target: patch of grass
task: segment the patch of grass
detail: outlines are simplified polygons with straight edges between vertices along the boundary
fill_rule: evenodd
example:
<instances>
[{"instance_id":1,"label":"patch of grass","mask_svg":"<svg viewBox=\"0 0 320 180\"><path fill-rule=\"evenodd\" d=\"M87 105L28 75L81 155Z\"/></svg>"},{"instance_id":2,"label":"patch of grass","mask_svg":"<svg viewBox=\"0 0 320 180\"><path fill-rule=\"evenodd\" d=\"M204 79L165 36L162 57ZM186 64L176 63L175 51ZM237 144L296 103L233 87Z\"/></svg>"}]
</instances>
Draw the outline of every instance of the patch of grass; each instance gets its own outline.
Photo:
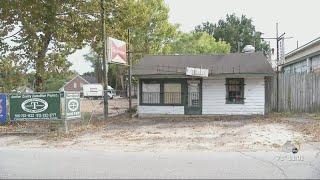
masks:
<instances>
[{"instance_id":1,"label":"patch of grass","mask_svg":"<svg viewBox=\"0 0 320 180\"><path fill-rule=\"evenodd\" d=\"M298 129L307 135L308 135L314 138L315 141L320 141L320 123L316 124L310 124L298 127Z\"/></svg>"},{"instance_id":2,"label":"patch of grass","mask_svg":"<svg viewBox=\"0 0 320 180\"><path fill-rule=\"evenodd\" d=\"M270 113L266 116L269 117L280 117L278 118L282 117L280 118L287 117L291 117L295 115L297 115L297 113L287 112L272 112L274 113Z\"/></svg>"},{"instance_id":3,"label":"patch of grass","mask_svg":"<svg viewBox=\"0 0 320 180\"><path fill-rule=\"evenodd\" d=\"M310 113L306 114L309 118L310 117L315 120L319 120L320 122L320 114L318 113L313 113L309 114Z\"/></svg>"},{"instance_id":4,"label":"patch of grass","mask_svg":"<svg viewBox=\"0 0 320 180\"><path fill-rule=\"evenodd\" d=\"M45 133L53 132L58 130L60 128L59 127L63 126L63 121L59 120L52 121L50 120L39 120L35 121L11 121L9 122L5 125L0 127L0 133Z\"/></svg>"},{"instance_id":5,"label":"patch of grass","mask_svg":"<svg viewBox=\"0 0 320 180\"><path fill-rule=\"evenodd\" d=\"M131 112L129 109L125 112L133 114L137 113L137 106L133 106L131 109Z\"/></svg>"},{"instance_id":6,"label":"patch of grass","mask_svg":"<svg viewBox=\"0 0 320 180\"><path fill-rule=\"evenodd\" d=\"M281 145L274 143L272 145L273 148L279 149L281 146Z\"/></svg>"},{"instance_id":7,"label":"patch of grass","mask_svg":"<svg viewBox=\"0 0 320 180\"><path fill-rule=\"evenodd\" d=\"M320 120L320 113L311 113L295 112L282 112L276 113L278 112L272 112L274 113L269 113L265 116L271 118L283 118L300 117L308 117L316 120Z\"/></svg>"},{"instance_id":8,"label":"patch of grass","mask_svg":"<svg viewBox=\"0 0 320 180\"><path fill-rule=\"evenodd\" d=\"M56 132L54 133L50 133L45 136L41 137L40 139L44 140L48 142L53 141L60 141L67 140L71 139L75 137L75 134L73 133L69 133L67 134L63 132Z\"/></svg>"},{"instance_id":9,"label":"patch of grass","mask_svg":"<svg viewBox=\"0 0 320 180\"><path fill-rule=\"evenodd\" d=\"M301 148L301 142L297 140L293 140L293 144L299 149Z\"/></svg>"},{"instance_id":10,"label":"patch of grass","mask_svg":"<svg viewBox=\"0 0 320 180\"><path fill-rule=\"evenodd\" d=\"M89 112L84 112L82 113L81 114L81 118L82 122L88 124L90 120L91 116L91 113Z\"/></svg>"}]
</instances>

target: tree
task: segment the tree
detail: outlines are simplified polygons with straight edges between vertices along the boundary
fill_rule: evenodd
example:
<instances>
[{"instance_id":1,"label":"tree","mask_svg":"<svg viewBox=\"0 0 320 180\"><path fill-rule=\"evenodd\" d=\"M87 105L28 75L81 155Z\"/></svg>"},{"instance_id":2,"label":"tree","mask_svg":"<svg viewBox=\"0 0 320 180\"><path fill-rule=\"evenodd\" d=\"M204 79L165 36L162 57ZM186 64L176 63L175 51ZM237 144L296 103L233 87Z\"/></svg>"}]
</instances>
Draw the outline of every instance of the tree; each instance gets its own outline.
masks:
<instances>
[{"instance_id":1,"label":"tree","mask_svg":"<svg viewBox=\"0 0 320 180\"><path fill-rule=\"evenodd\" d=\"M86 72L81 75L86 76L93 76L91 77L95 76L95 73L92 71L88 71L90 72Z\"/></svg>"},{"instance_id":2,"label":"tree","mask_svg":"<svg viewBox=\"0 0 320 180\"><path fill-rule=\"evenodd\" d=\"M174 41L173 42L166 45L164 53L169 54L218 54L222 54L230 52L230 45L223 41L216 41L214 37L205 32L192 32L190 33L183 33Z\"/></svg>"},{"instance_id":3,"label":"tree","mask_svg":"<svg viewBox=\"0 0 320 180\"><path fill-rule=\"evenodd\" d=\"M158 54L162 53L163 49L163 45L170 42L175 39L177 33L178 25L174 25L169 22L169 7L165 4L163 0L144 0L141 4L142 10L144 10L144 14L142 24L142 26L136 26L132 30L133 36L132 43L137 45L133 48L138 51L144 50L143 51L148 54Z\"/></svg>"},{"instance_id":4,"label":"tree","mask_svg":"<svg viewBox=\"0 0 320 180\"><path fill-rule=\"evenodd\" d=\"M195 29L196 32L206 32L208 33L217 39L225 41L231 45L231 52L237 52L243 49L245 45L254 45L257 51L263 51L266 55L270 48L268 44L261 38L262 33L255 30L252 19L247 18L245 15L238 17L234 14L230 15L227 15L225 20L221 19L215 24L209 23L211 22L206 22L201 25L196 26Z\"/></svg>"},{"instance_id":5,"label":"tree","mask_svg":"<svg viewBox=\"0 0 320 180\"><path fill-rule=\"evenodd\" d=\"M9 43L12 46L7 49L19 55L24 60L28 61L29 68L35 69L36 85L36 91L43 91L44 76L48 69L50 70L53 63L61 67L65 64L67 55L73 53L77 48L81 48L88 36L90 29L88 29L90 22L95 20L91 14L83 13L89 8L93 2L89 1L81 1L71 0L63 1L49 0L45 1L31 0L23 0L19 1L0 1L0 10L1 14L0 19L0 34L4 37L0 41L0 45L7 47ZM58 61L52 61L52 59L58 57Z\"/></svg>"},{"instance_id":6,"label":"tree","mask_svg":"<svg viewBox=\"0 0 320 180\"><path fill-rule=\"evenodd\" d=\"M165 44L171 41L175 38L177 26L168 22L169 14L169 9L163 0L111 0L106 3L107 18L106 27L107 35L124 41L128 41L127 30L130 29L130 39L131 43L130 51L141 53L137 53L131 54L133 64L139 60L143 54L161 54ZM100 29L95 27L100 27L101 25L99 21L95 21L92 25L91 32L93 39L89 42L93 52L86 56L86 60L92 63L97 77L102 77L101 72L101 58L102 50ZM124 77L127 72L127 67L119 65L110 65L109 68L108 79L108 83L117 89L124 89Z\"/></svg>"},{"instance_id":7,"label":"tree","mask_svg":"<svg viewBox=\"0 0 320 180\"><path fill-rule=\"evenodd\" d=\"M28 60L28 69L34 69L36 78L36 90L40 91L44 90L44 83L46 79L47 70L53 70L53 73L60 73L55 70L51 66L62 70L67 61L66 57L77 49L82 48L85 44L90 45L95 52L100 55L102 54L101 38L101 33L100 0L91 0L87 1L71 0L62 1L50 0L45 1L33 0L22 0L20 1L0 1L0 49L7 51L14 52L20 56L20 60ZM164 43L169 41L174 36L177 27L168 22L168 14L169 10L163 0L108 0L105 5L106 17L106 29L108 35L123 40L127 40L127 28L131 29L132 51L142 51L146 53L160 53ZM123 82L123 76L126 71L126 67L116 66L117 82ZM136 53L133 58L138 59ZM59 58L54 61L53 58Z\"/></svg>"},{"instance_id":8,"label":"tree","mask_svg":"<svg viewBox=\"0 0 320 180\"><path fill-rule=\"evenodd\" d=\"M60 73L51 73L46 79L46 83L44 85L44 90L47 91L59 91L60 88L64 86L63 85L77 75L77 73L72 71L66 71L68 72Z\"/></svg>"},{"instance_id":9,"label":"tree","mask_svg":"<svg viewBox=\"0 0 320 180\"><path fill-rule=\"evenodd\" d=\"M91 67L93 67L94 71L94 75L99 83L102 83L103 79L101 78L103 78L102 65L101 60L101 56L94 51L93 50L88 54L84 55L85 60L91 63Z\"/></svg>"},{"instance_id":10,"label":"tree","mask_svg":"<svg viewBox=\"0 0 320 180\"><path fill-rule=\"evenodd\" d=\"M0 59L0 91L9 93L10 92L20 86L22 86L26 84L26 79L24 78L26 73L26 69L24 68L25 66L19 62L19 58L14 53L10 53L10 54L1 58Z\"/></svg>"},{"instance_id":11,"label":"tree","mask_svg":"<svg viewBox=\"0 0 320 180\"><path fill-rule=\"evenodd\" d=\"M93 72L87 72L83 74L86 75L94 76L96 77L98 82L101 83L102 83L102 81L103 73L101 68L102 66L101 62L101 58L96 52L92 51L88 54L87 54L84 56L86 61L90 62L94 70ZM121 82L119 84L119 79L123 78L125 71L122 70L121 72L120 68L125 69L119 65L113 64L109 64L108 79L108 84L111 86L117 88L115 89L119 89L123 88Z\"/></svg>"}]
</instances>

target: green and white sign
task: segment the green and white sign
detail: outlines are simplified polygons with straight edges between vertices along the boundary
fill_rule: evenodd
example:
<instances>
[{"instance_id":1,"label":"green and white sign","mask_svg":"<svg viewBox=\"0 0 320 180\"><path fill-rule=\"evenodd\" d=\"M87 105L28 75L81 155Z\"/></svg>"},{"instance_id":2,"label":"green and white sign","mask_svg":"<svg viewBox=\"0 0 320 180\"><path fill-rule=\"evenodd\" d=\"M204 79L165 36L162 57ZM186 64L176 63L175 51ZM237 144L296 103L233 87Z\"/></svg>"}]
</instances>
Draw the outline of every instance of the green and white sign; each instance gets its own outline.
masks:
<instances>
[{"instance_id":1,"label":"green and white sign","mask_svg":"<svg viewBox=\"0 0 320 180\"><path fill-rule=\"evenodd\" d=\"M80 103L80 92L65 92L65 105L66 119L74 119L81 118Z\"/></svg>"},{"instance_id":2,"label":"green and white sign","mask_svg":"<svg viewBox=\"0 0 320 180\"><path fill-rule=\"evenodd\" d=\"M61 119L60 100L60 93L34 93L30 94L13 94L9 96L10 106L10 119L13 120L56 120Z\"/></svg>"}]
</instances>

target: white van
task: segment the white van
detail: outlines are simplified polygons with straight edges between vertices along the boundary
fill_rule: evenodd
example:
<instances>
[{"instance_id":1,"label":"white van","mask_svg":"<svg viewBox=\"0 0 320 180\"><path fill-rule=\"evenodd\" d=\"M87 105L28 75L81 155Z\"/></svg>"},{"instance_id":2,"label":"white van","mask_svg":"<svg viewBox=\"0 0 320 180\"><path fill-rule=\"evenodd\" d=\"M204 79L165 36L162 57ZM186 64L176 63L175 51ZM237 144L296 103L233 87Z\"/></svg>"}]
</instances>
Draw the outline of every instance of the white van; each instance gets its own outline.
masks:
<instances>
[{"instance_id":1,"label":"white van","mask_svg":"<svg viewBox=\"0 0 320 180\"><path fill-rule=\"evenodd\" d=\"M103 96L103 88L102 84L86 84L84 85L83 86L83 97L86 98L96 99L104 97ZM110 99L113 99L115 95L115 93L114 89L110 86L108 86L107 94Z\"/></svg>"},{"instance_id":2,"label":"white van","mask_svg":"<svg viewBox=\"0 0 320 180\"><path fill-rule=\"evenodd\" d=\"M111 86L108 86L108 88L107 93L109 98L112 99L116 96L116 94L114 90Z\"/></svg>"}]
</instances>

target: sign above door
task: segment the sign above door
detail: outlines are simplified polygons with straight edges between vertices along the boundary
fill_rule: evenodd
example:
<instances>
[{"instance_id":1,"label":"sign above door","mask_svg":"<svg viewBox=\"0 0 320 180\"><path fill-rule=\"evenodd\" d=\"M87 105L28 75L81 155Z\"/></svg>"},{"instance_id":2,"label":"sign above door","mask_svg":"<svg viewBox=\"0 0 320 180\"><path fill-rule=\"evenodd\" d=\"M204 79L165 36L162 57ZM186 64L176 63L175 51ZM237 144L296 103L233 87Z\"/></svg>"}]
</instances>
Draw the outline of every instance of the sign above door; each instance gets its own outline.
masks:
<instances>
[{"instance_id":1,"label":"sign above door","mask_svg":"<svg viewBox=\"0 0 320 180\"><path fill-rule=\"evenodd\" d=\"M186 75L189 76L205 77L208 77L209 71L208 69L199 68L187 67L186 70Z\"/></svg>"}]
</instances>

